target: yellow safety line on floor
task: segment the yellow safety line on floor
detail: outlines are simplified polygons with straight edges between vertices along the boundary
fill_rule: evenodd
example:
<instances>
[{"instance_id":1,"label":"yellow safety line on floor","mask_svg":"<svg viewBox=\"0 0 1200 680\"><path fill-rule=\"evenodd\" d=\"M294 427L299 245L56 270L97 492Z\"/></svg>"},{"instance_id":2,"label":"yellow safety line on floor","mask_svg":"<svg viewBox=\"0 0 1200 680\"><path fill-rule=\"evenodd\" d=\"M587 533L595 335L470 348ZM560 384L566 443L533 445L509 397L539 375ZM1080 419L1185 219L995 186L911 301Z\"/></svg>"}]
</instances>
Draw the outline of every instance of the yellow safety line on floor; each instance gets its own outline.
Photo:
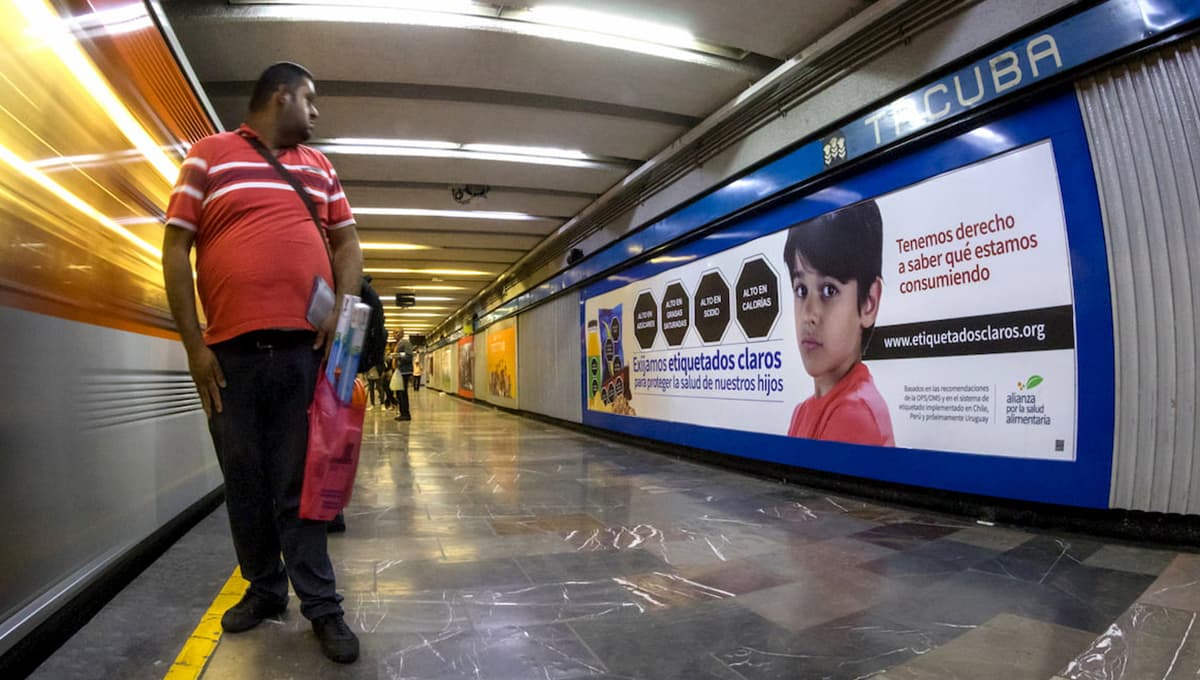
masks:
<instances>
[{"instance_id":1,"label":"yellow safety line on floor","mask_svg":"<svg viewBox=\"0 0 1200 680\"><path fill-rule=\"evenodd\" d=\"M249 585L247 581L241 577L239 568L235 569L194 630L165 676L163 680L195 680L200 677L209 658L215 650L220 639L222 631L220 621L224 612L239 601Z\"/></svg>"}]
</instances>

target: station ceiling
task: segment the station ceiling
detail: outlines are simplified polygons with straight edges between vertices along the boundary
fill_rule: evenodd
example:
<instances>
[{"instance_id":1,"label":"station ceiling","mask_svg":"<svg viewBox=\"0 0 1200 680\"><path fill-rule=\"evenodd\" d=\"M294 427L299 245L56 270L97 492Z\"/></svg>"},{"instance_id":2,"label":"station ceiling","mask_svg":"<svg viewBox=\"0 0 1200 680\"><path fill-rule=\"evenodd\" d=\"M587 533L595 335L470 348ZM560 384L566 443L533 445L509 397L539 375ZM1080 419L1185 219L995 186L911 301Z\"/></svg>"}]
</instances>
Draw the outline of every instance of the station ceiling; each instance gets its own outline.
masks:
<instances>
[{"instance_id":1,"label":"station ceiling","mask_svg":"<svg viewBox=\"0 0 1200 680\"><path fill-rule=\"evenodd\" d=\"M159 0L176 38L224 129L233 129L242 121L252 84L264 67L281 60L300 62L315 74L320 117L312 144L330 156L355 210L367 268L385 301L396 292L415 292L415 308L388 308L388 324L417 334L432 331L543 242L564 255L572 244L561 228L630 175L772 70L870 5L870 0L661 0L651 3L629 0L532 0L529 6L447 0L418 1L276 2L265 0Z\"/></svg>"}]
</instances>

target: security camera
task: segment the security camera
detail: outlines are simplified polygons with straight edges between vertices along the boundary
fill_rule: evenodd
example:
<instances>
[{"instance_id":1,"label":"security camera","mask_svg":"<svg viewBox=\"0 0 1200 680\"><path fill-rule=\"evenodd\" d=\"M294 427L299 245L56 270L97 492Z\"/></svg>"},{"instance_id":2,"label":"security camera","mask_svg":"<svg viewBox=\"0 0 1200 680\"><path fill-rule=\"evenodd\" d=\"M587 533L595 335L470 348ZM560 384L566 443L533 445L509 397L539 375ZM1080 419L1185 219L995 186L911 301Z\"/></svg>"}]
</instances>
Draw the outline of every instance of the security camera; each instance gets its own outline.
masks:
<instances>
[{"instance_id":1,"label":"security camera","mask_svg":"<svg viewBox=\"0 0 1200 680\"><path fill-rule=\"evenodd\" d=\"M453 200L460 204L468 204L477 199L485 199L490 190L490 186L485 185L465 184L460 185L450 185L449 189Z\"/></svg>"}]
</instances>

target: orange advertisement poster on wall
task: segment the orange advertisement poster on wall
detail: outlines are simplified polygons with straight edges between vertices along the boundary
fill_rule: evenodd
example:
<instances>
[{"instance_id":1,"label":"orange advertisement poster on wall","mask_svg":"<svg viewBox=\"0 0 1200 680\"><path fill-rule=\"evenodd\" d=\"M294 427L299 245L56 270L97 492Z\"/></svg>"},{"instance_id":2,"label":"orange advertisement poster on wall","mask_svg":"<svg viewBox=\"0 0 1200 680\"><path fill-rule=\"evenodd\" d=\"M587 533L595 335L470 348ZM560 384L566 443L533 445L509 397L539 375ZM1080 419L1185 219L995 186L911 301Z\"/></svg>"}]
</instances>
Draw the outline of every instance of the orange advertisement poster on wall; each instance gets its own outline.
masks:
<instances>
[{"instance_id":1,"label":"orange advertisement poster on wall","mask_svg":"<svg viewBox=\"0 0 1200 680\"><path fill-rule=\"evenodd\" d=\"M507 399L516 399L516 326L512 321L505 321L494 325L488 329L486 354L488 382L488 391L491 396Z\"/></svg>"}]
</instances>

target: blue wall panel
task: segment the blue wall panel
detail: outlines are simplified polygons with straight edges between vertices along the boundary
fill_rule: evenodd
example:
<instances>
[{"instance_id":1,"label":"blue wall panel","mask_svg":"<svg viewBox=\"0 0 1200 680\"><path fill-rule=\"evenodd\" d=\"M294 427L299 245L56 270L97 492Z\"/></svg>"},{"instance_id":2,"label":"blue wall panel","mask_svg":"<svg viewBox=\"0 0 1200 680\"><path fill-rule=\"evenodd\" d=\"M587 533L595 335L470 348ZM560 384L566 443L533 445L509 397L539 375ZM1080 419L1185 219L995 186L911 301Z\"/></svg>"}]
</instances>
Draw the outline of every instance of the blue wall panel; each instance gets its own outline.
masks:
<instances>
[{"instance_id":1,"label":"blue wall panel","mask_svg":"<svg viewBox=\"0 0 1200 680\"><path fill-rule=\"evenodd\" d=\"M645 262L616 273L583 289L583 300L654 275L692 259L708 256L850 203L885 194L935 176L1041 140L1050 140L1058 166L1072 267L1078 380L1076 461L1064 462L906 449L887 449L784 437L607 414L584 409L584 423L635 435L746 457L872 479L1000 497L1091 507L1107 507L1112 464L1114 371L1111 310L1106 250L1090 155L1078 105L1072 91L1063 91L1018 113L887 162L807 195L765 208L668 253L670 262ZM771 164L770 186L787 186L789 170L802 180L810 171L811 158L803 154ZM681 211L689 221L711 222L729 213L730 203L703 201ZM757 173L728 187L731 202L737 191L752 191L751 182L761 179Z\"/></svg>"}]
</instances>

